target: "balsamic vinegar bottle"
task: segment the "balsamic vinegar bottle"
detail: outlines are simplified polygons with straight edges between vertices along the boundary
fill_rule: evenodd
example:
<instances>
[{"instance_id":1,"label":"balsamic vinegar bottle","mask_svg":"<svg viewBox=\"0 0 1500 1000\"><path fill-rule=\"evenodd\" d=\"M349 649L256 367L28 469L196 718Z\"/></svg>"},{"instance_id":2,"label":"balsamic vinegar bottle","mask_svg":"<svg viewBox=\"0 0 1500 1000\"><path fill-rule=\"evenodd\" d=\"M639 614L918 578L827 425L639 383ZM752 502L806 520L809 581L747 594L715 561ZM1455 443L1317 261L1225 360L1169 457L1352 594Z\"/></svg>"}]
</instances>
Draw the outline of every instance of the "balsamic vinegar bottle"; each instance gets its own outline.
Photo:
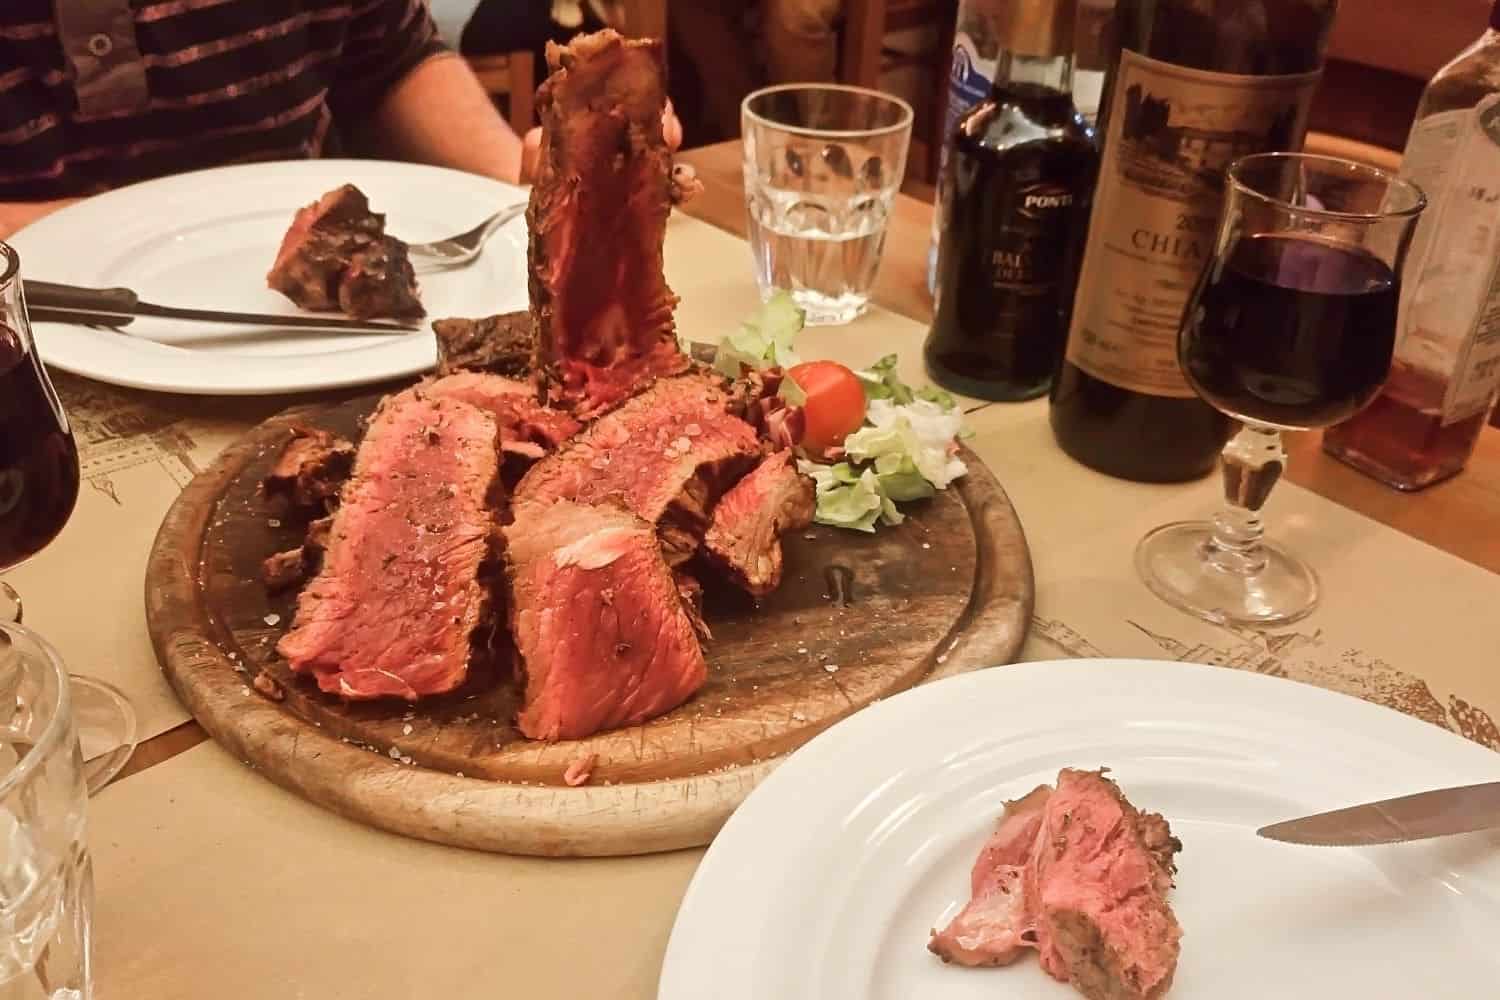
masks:
<instances>
[{"instance_id":1,"label":"balsamic vinegar bottle","mask_svg":"<svg viewBox=\"0 0 1500 1000\"><path fill-rule=\"evenodd\" d=\"M1067 317L1098 159L1092 134L1072 100L1072 42L1077 0L1016 0L996 19L1002 48L989 96L959 121L948 160L934 321L923 352L932 380L962 394L996 400L1025 400L1046 393L1060 360L1067 331Z\"/></svg>"},{"instance_id":2,"label":"balsamic vinegar bottle","mask_svg":"<svg viewBox=\"0 0 1500 1000\"><path fill-rule=\"evenodd\" d=\"M1085 464L1111 475L1146 481L1178 481L1210 472L1229 431L1229 421L1195 396L1177 362L1178 327L1187 300L1206 260L1222 198L1224 169L1236 158L1257 152L1300 149L1337 0L1118 0L1114 26L1115 51L1099 110L1102 159L1063 365L1052 390L1051 425L1062 449Z\"/></svg>"}]
</instances>

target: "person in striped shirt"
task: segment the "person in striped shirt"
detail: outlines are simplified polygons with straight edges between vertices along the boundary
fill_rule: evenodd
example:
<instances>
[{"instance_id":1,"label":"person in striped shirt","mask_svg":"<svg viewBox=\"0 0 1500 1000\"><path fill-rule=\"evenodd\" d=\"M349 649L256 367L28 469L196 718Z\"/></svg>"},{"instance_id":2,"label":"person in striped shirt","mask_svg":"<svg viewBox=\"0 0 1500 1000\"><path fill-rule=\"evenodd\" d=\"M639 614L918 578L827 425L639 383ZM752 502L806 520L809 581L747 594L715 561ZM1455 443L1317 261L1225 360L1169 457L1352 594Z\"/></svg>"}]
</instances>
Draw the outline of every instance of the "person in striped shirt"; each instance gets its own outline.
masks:
<instances>
[{"instance_id":1,"label":"person in striped shirt","mask_svg":"<svg viewBox=\"0 0 1500 1000\"><path fill-rule=\"evenodd\" d=\"M240 162L334 155L357 136L374 155L443 165L515 182L523 172L523 143L493 106L462 58L449 51L439 37L424 0L0 0L0 237L76 198L163 174Z\"/></svg>"}]
</instances>

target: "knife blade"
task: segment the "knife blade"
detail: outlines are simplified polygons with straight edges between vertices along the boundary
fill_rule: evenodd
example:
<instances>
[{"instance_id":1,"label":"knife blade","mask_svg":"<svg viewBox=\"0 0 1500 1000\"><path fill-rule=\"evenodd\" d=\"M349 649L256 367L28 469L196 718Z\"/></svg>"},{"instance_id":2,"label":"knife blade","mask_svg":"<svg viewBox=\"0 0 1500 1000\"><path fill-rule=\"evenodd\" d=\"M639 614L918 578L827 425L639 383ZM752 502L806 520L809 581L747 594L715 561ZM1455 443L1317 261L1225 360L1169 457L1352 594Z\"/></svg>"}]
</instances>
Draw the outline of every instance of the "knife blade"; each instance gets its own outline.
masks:
<instances>
[{"instance_id":1,"label":"knife blade","mask_svg":"<svg viewBox=\"0 0 1500 1000\"><path fill-rule=\"evenodd\" d=\"M141 301L133 290L125 288L90 288L28 279L22 283L29 313L33 319L80 323L93 323L119 328L140 316L204 322L241 324L282 328L339 330L380 333L405 334L420 330L419 326L400 323L351 319L344 317L303 316L249 313L176 307Z\"/></svg>"},{"instance_id":2,"label":"knife blade","mask_svg":"<svg viewBox=\"0 0 1500 1000\"><path fill-rule=\"evenodd\" d=\"M1323 846L1365 846L1396 843L1500 828L1500 781L1436 790L1363 804L1277 823L1258 829L1257 834L1261 837L1290 843Z\"/></svg>"}]
</instances>

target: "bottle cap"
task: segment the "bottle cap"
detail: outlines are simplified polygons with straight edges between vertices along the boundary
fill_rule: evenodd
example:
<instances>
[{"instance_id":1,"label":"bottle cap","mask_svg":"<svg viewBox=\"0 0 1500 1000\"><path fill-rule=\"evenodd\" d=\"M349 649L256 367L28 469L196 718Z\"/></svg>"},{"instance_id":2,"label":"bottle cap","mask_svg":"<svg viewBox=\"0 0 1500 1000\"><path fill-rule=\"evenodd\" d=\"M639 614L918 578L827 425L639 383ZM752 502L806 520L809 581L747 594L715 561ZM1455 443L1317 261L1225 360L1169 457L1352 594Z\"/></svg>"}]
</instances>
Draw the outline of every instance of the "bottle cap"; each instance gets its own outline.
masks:
<instances>
[{"instance_id":1,"label":"bottle cap","mask_svg":"<svg viewBox=\"0 0 1500 1000\"><path fill-rule=\"evenodd\" d=\"M1072 54L1077 0L1009 0L995 14L995 25L1001 49L1016 55L1034 57L1052 57Z\"/></svg>"}]
</instances>

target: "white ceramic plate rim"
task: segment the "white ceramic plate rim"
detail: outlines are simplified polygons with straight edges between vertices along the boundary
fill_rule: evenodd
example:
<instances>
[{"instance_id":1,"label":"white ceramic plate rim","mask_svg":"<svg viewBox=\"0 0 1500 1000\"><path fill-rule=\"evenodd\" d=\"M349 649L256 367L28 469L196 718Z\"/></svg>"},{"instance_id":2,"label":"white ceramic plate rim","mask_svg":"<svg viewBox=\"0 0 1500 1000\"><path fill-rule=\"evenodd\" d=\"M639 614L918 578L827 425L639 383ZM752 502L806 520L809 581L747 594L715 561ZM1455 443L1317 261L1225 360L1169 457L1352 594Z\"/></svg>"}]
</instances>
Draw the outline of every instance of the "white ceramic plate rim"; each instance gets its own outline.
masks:
<instances>
[{"instance_id":1,"label":"white ceramic plate rim","mask_svg":"<svg viewBox=\"0 0 1500 1000\"><path fill-rule=\"evenodd\" d=\"M111 285L110 263L186 227L203 226L272 207L290 223L294 210L344 182L402 193L398 199L371 194L374 209L386 213L391 231L415 241L440 238L476 224L488 214L524 199L525 190L496 180L441 167L387 161L330 159L252 163L183 173L119 188L68 206L18 231L10 241L21 255L23 277L91 286ZM435 364L435 344L427 321L451 313L428 300L429 312L420 329L406 336L350 344L347 349L278 355L195 351L122 334L57 323L33 323L40 355L49 366L112 384L148 390L207 395L259 395L343 388L418 374ZM525 219L516 219L493 237L485 256L508 255L502 288L484 288L485 315L525 305ZM182 295L137 286L142 299L206 308L296 314L290 301L266 308L265 302L185 301ZM243 266L246 296L262 293L262 277L276 248L270 245ZM447 232L412 232L404 204L444 216ZM467 281L485 282L493 276L482 259L464 272ZM140 318L131 326L139 328L154 321Z\"/></svg>"},{"instance_id":2,"label":"white ceramic plate rim","mask_svg":"<svg viewBox=\"0 0 1500 1000\"><path fill-rule=\"evenodd\" d=\"M858 851L853 825L868 829L885 821L878 804L884 789L927 768L948 765L974 749L970 721L954 722L961 707L993 706L997 731L1007 724L1054 739L1063 731L1087 747L1091 728L1173 725L1211 734L1230 720L1325 747L1339 786L1328 790L1330 807L1433 787L1491 780L1500 775L1500 759L1494 752L1399 712L1304 684L1226 668L1165 661L1087 659L1020 664L971 673L909 691L855 714L800 748L746 799L713 842L690 884L671 933L659 985L658 1000L762 1000L765 968L783 960L776 921L795 905L819 909L822 872L839 866L841 852ZM1500 914L1500 851L1479 872L1466 872L1465 888L1489 914ZM1380 849L1431 853L1437 871L1448 871L1444 849L1465 837ZM1144 712L1134 720L1117 714L1123 705ZM1059 705L1077 706L1071 718L1055 715ZM1004 981L994 981L992 994L1005 996ZM1272 812L1264 822L1290 817Z\"/></svg>"}]
</instances>

